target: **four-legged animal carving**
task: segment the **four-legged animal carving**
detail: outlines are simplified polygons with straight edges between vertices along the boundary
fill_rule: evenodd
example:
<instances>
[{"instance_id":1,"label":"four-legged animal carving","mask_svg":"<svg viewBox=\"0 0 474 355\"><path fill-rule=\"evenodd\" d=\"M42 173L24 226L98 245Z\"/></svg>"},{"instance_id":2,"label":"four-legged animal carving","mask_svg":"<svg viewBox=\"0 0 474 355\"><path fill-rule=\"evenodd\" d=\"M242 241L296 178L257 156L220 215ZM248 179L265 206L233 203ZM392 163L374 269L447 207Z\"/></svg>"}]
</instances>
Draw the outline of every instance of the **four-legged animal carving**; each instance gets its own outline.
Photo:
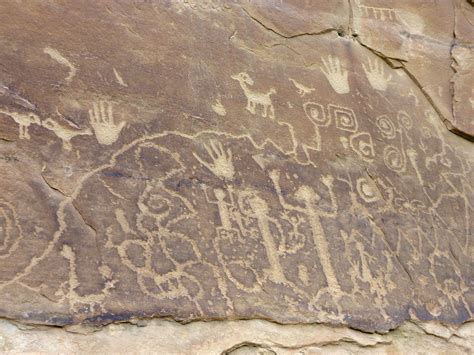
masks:
<instances>
[{"instance_id":1,"label":"four-legged animal carving","mask_svg":"<svg viewBox=\"0 0 474 355\"><path fill-rule=\"evenodd\" d=\"M71 145L70 140L74 137L80 135L91 135L92 133L89 128L82 130L75 130L65 127L61 125L57 122L50 118L47 118L43 123L44 127L54 132L63 142L63 147L67 150L71 150Z\"/></svg>"},{"instance_id":2,"label":"four-legged animal carving","mask_svg":"<svg viewBox=\"0 0 474 355\"><path fill-rule=\"evenodd\" d=\"M32 124L42 125L40 119L36 114L32 113L26 113L11 112L4 110L0 110L0 112L11 117L15 122L19 124L19 139L30 139L30 136L28 132L28 127Z\"/></svg>"},{"instance_id":3,"label":"four-legged animal carving","mask_svg":"<svg viewBox=\"0 0 474 355\"><path fill-rule=\"evenodd\" d=\"M262 117L268 117L274 120L275 116L274 108L270 96L276 93L276 90L272 88L266 93L260 93L255 91L250 88L254 83L253 79L245 72L241 72L241 73L231 76L231 78L238 81L247 98L247 104L246 109L253 114L256 114L256 108L258 105L262 106Z\"/></svg>"}]
</instances>

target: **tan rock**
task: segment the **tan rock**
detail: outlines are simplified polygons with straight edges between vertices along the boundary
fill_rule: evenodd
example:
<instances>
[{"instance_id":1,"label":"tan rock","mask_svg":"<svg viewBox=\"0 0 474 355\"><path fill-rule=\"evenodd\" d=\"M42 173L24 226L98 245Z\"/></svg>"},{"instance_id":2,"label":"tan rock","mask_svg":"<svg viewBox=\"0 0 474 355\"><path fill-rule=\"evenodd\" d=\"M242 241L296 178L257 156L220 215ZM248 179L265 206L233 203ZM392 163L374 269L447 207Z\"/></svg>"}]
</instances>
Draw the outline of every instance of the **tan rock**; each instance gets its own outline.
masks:
<instances>
[{"instance_id":1,"label":"tan rock","mask_svg":"<svg viewBox=\"0 0 474 355\"><path fill-rule=\"evenodd\" d=\"M393 334L430 333L452 346L458 326L473 319L472 237L474 228L474 156L471 94L473 69L471 5L461 1L393 1L193 1L141 1L33 0L0 2L0 305L0 316L28 324L81 327L159 317L183 321L258 319L301 327L318 322L339 343L351 328L383 333L409 320L442 322L447 329L405 325ZM263 342L265 331L237 321L239 336L215 349L249 352L254 345L273 352L276 345ZM309 339L294 344L295 329L278 351L289 347L322 350ZM210 325L213 342L224 328L235 323ZM252 334L245 348L235 348L242 334ZM251 321L278 334L287 328ZM362 337L383 342L385 338L372 334ZM120 343L104 342L112 351Z\"/></svg>"}]
</instances>

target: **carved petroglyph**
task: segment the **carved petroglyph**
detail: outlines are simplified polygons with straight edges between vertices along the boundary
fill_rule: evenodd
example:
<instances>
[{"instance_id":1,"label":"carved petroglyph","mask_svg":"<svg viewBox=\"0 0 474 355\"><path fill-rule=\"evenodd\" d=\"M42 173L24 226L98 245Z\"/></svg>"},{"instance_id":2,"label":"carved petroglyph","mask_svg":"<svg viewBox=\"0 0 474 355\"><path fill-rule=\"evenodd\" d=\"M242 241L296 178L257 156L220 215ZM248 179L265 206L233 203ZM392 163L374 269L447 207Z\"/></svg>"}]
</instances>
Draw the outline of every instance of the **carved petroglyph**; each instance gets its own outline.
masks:
<instances>
[{"instance_id":1,"label":"carved petroglyph","mask_svg":"<svg viewBox=\"0 0 474 355\"><path fill-rule=\"evenodd\" d=\"M261 106L262 110L261 117L268 117L272 119L276 118L275 117L275 113L271 98L270 97L271 95L276 93L276 90L272 88L266 93L260 93L253 90L249 87L255 85L253 80L246 72L242 72L231 76L231 78L238 81L247 99L247 104L246 108L250 113L255 114L257 107Z\"/></svg>"},{"instance_id":2,"label":"carved petroglyph","mask_svg":"<svg viewBox=\"0 0 474 355\"><path fill-rule=\"evenodd\" d=\"M424 26L422 19L415 15L405 13L402 15L398 10L386 7L382 7L370 6L362 4L360 0L355 0L356 5L362 15L362 16L379 21L402 25L406 30L409 30L420 33Z\"/></svg>"},{"instance_id":3,"label":"carved petroglyph","mask_svg":"<svg viewBox=\"0 0 474 355\"><path fill-rule=\"evenodd\" d=\"M359 195L365 202L370 203L377 201L380 197L378 196L380 195L376 186L371 180L367 180L366 178L359 178L356 182L356 188Z\"/></svg>"},{"instance_id":4,"label":"carved petroglyph","mask_svg":"<svg viewBox=\"0 0 474 355\"><path fill-rule=\"evenodd\" d=\"M406 168L406 161L405 154L400 151L397 147L391 145L387 145L384 149L383 153L384 161L387 167L399 173L405 172Z\"/></svg>"},{"instance_id":5,"label":"carved petroglyph","mask_svg":"<svg viewBox=\"0 0 474 355\"><path fill-rule=\"evenodd\" d=\"M232 180L235 172L234 167L232 161L232 152L230 148L226 151L223 147L221 143L217 141L211 140L208 145L204 144L204 148L205 148L209 156L212 160L212 164L207 162L201 158L195 153L192 153L198 161L215 175L223 179L228 180Z\"/></svg>"},{"instance_id":6,"label":"carved petroglyph","mask_svg":"<svg viewBox=\"0 0 474 355\"><path fill-rule=\"evenodd\" d=\"M352 132L356 132L358 129L358 123L356 115L352 109L332 104L328 104L328 110L330 115L334 120L337 128L344 131Z\"/></svg>"},{"instance_id":7,"label":"carved petroglyph","mask_svg":"<svg viewBox=\"0 0 474 355\"><path fill-rule=\"evenodd\" d=\"M225 108L219 99L217 99L215 103L211 106L213 111L220 116L226 116L227 113Z\"/></svg>"},{"instance_id":8,"label":"carved petroglyph","mask_svg":"<svg viewBox=\"0 0 474 355\"><path fill-rule=\"evenodd\" d=\"M299 96L303 97L307 94L309 94L314 91L315 91L315 88L311 87L308 87L302 84L291 78L288 79L294 84L294 86L297 88Z\"/></svg>"},{"instance_id":9,"label":"carved petroglyph","mask_svg":"<svg viewBox=\"0 0 474 355\"><path fill-rule=\"evenodd\" d=\"M120 85L124 87L128 87L124 80L118 71L114 68L113 67L113 72L116 79L116 80L119 84Z\"/></svg>"},{"instance_id":10,"label":"carved petroglyph","mask_svg":"<svg viewBox=\"0 0 474 355\"><path fill-rule=\"evenodd\" d=\"M329 55L327 58L321 57L323 64L320 68L323 73L326 77L333 89L339 94L345 94L350 92L348 80L348 71L342 67L339 57Z\"/></svg>"},{"instance_id":11,"label":"carved petroglyph","mask_svg":"<svg viewBox=\"0 0 474 355\"><path fill-rule=\"evenodd\" d=\"M43 121L42 125L49 130L51 130L57 137L61 139L63 144L63 148L67 150L72 150L71 139L77 136L86 135L93 135L89 128L81 130L73 129L64 126L55 121L51 118L47 118L47 119Z\"/></svg>"},{"instance_id":12,"label":"carved petroglyph","mask_svg":"<svg viewBox=\"0 0 474 355\"><path fill-rule=\"evenodd\" d=\"M22 113L1 109L0 108L0 113L4 114L12 118L19 126L19 139L31 139L28 131L28 127L32 124L42 125L40 119L36 114L32 113Z\"/></svg>"},{"instance_id":13,"label":"carved petroglyph","mask_svg":"<svg viewBox=\"0 0 474 355\"><path fill-rule=\"evenodd\" d=\"M13 205L1 199L0 200L0 258L8 256L14 251L23 237L22 230L19 221L17 213Z\"/></svg>"},{"instance_id":14,"label":"carved petroglyph","mask_svg":"<svg viewBox=\"0 0 474 355\"><path fill-rule=\"evenodd\" d=\"M349 140L350 146L354 152L356 152L359 157L364 160L368 162L372 162L375 157L375 150L371 135L367 132L362 132L351 135Z\"/></svg>"},{"instance_id":15,"label":"carved petroglyph","mask_svg":"<svg viewBox=\"0 0 474 355\"><path fill-rule=\"evenodd\" d=\"M388 139L394 139L396 136L397 132L396 128L394 124L387 115L382 115L376 118L376 123L377 127L382 135L384 137Z\"/></svg>"},{"instance_id":16,"label":"carved petroglyph","mask_svg":"<svg viewBox=\"0 0 474 355\"><path fill-rule=\"evenodd\" d=\"M326 115L325 111L324 106L318 103L314 102L307 102L303 104L303 106L304 110L307 117L316 125L326 127L330 125L331 123L331 117L330 115Z\"/></svg>"},{"instance_id":17,"label":"carved petroglyph","mask_svg":"<svg viewBox=\"0 0 474 355\"><path fill-rule=\"evenodd\" d=\"M385 66L382 61L375 58L371 59L370 57L367 57L367 64L362 64L363 69L369 82L374 89L381 91L386 91L388 84L392 77L392 75L390 74L385 75L384 66Z\"/></svg>"},{"instance_id":18,"label":"carved petroglyph","mask_svg":"<svg viewBox=\"0 0 474 355\"><path fill-rule=\"evenodd\" d=\"M67 59L63 56L55 49L49 47L45 47L43 51L51 57L52 59L65 66L69 68L69 73L65 80L69 84L75 76L77 72L77 70L75 66Z\"/></svg>"},{"instance_id":19,"label":"carved petroglyph","mask_svg":"<svg viewBox=\"0 0 474 355\"><path fill-rule=\"evenodd\" d=\"M124 127L126 125L126 121L123 121L118 124L115 123L113 112L113 107L111 102L100 101L93 103L93 108L89 110L89 115L90 123L93 129L98 142L103 145L110 145L117 141L119 137L121 131Z\"/></svg>"},{"instance_id":20,"label":"carved petroglyph","mask_svg":"<svg viewBox=\"0 0 474 355\"><path fill-rule=\"evenodd\" d=\"M310 225L315 249L323 270L329 290L336 295L340 295L341 291L331 259L329 245L321 221L321 217L333 217L336 215L337 207L335 196L333 192L333 178L330 176L321 177L321 181L327 188L330 194L331 204L333 212L326 212L316 207L320 201L321 197L316 193L312 187L304 185L298 188L295 194L296 200L301 203L303 207L291 204L287 202L280 186L280 172L273 169L270 173L270 177L273 183L281 205L288 210L303 213L308 220Z\"/></svg>"}]
</instances>

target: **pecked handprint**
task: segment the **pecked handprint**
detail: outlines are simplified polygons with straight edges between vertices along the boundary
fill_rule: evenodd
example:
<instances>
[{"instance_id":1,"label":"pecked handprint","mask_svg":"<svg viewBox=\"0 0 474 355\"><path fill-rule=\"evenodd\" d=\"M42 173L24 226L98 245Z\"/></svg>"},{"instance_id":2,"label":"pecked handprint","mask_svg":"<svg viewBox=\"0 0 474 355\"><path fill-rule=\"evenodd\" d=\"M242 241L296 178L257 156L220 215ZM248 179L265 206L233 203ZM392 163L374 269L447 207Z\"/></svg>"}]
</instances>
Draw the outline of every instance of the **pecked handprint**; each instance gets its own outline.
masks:
<instances>
[{"instance_id":1,"label":"pecked handprint","mask_svg":"<svg viewBox=\"0 0 474 355\"><path fill-rule=\"evenodd\" d=\"M391 80L392 76L391 74L385 76L383 63L375 59L374 60L368 59L368 65L362 64L362 66L368 80L373 88L380 91L385 91L387 87L389 81Z\"/></svg>"},{"instance_id":2,"label":"pecked handprint","mask_svg":"<svg viewBox=\"0 0 474 355\"><path fill-rule=\"evenodd\" d=\"M90 122L94 130L97 139L100 144L106 145L110 145L114 143L118 138L121 131L126 124L125 120L117 124L114 121L112 103L103 101L93 103L93 109L89 110Z\"/></svg>"},{"instance_id":3,"label":"pecked handprint","mask_svg":"<svg viewBox=\"0 0 474 355\"><path fill-rule=\"evenodd\" d=\"M211 140L208 145L204 144L204 147L212 160L212 164L207 162L194 153L193 154L196 159L216 176L225 180L232 180L235 172L234 167L232 161L232 153L230 148L225 151L221 143L215 140Z\"/></svg>"},{"instance_id":4,"label":"pecked handprint","mask_svg":"<svg viewBox=\"0 0 474 355\"><path fill-rule=\"evenodd\" d=\"M326 77L333 88L337 93L342 94L348 93L350 90L348 82L348 74L347 70L343 69L341 65L340 61L338 57L334 57L329 55L326 59L321 57L324 67L320 66L321 70Z\"/></svg>"}]
</instances>

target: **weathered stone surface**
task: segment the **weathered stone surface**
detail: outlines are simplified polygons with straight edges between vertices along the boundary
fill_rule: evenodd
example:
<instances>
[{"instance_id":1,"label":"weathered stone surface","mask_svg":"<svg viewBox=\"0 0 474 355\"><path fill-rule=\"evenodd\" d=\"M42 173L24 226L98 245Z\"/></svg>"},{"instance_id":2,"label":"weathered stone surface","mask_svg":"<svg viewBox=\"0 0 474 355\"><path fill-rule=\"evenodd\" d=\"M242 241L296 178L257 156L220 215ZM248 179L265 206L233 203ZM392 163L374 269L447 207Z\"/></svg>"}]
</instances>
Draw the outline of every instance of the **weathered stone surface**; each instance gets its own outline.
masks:
<instances>
[{"instance_id":1,"label":"weathered stone surface","mask_svg":"<svg viewBox=\"0 0 474 355\"><path fill-rule=\"evenodd\" d=\"M87 354L91 353L110 354L150 354L209 355L213 354L236 355L275 355L358 354L469 354L474 345L473 322L454 328L434 323L407 323L385 334L370 334L351 329L314 324L304 325L281 325L261 320L206 322L195 322L185 325L165 320L154 320L133 324L112 324L99 329L75 326L64 329L27 326L0 320L0 352L5 353L50 353Z\"/></svg>"},{"instance_id":2,"label":"weathered stone surface","mask_svg":"<svg viewBox=\"0 0 474 355\"><path fill-rule=\"evenodd\" d=\"M51 1L2 1L0 11L0 315L25 322L54 325L103 324L135 318L166 317L186 321L196 320L265 318L280 323L326 322L371 331L387 331L408 319L435 320L458 325L473 318L473 290L472 247L474 192L474 144L448 131L442 121L447 118L465 138L472 134L467 101L472 83L472 49L469 44L469 25L456 22L458 10L472 16L472 6L461 3L424 1L421 7L410 2L282 1ZM459 41L450 51L455 27Z\"/></svg>"}]
</instances>

